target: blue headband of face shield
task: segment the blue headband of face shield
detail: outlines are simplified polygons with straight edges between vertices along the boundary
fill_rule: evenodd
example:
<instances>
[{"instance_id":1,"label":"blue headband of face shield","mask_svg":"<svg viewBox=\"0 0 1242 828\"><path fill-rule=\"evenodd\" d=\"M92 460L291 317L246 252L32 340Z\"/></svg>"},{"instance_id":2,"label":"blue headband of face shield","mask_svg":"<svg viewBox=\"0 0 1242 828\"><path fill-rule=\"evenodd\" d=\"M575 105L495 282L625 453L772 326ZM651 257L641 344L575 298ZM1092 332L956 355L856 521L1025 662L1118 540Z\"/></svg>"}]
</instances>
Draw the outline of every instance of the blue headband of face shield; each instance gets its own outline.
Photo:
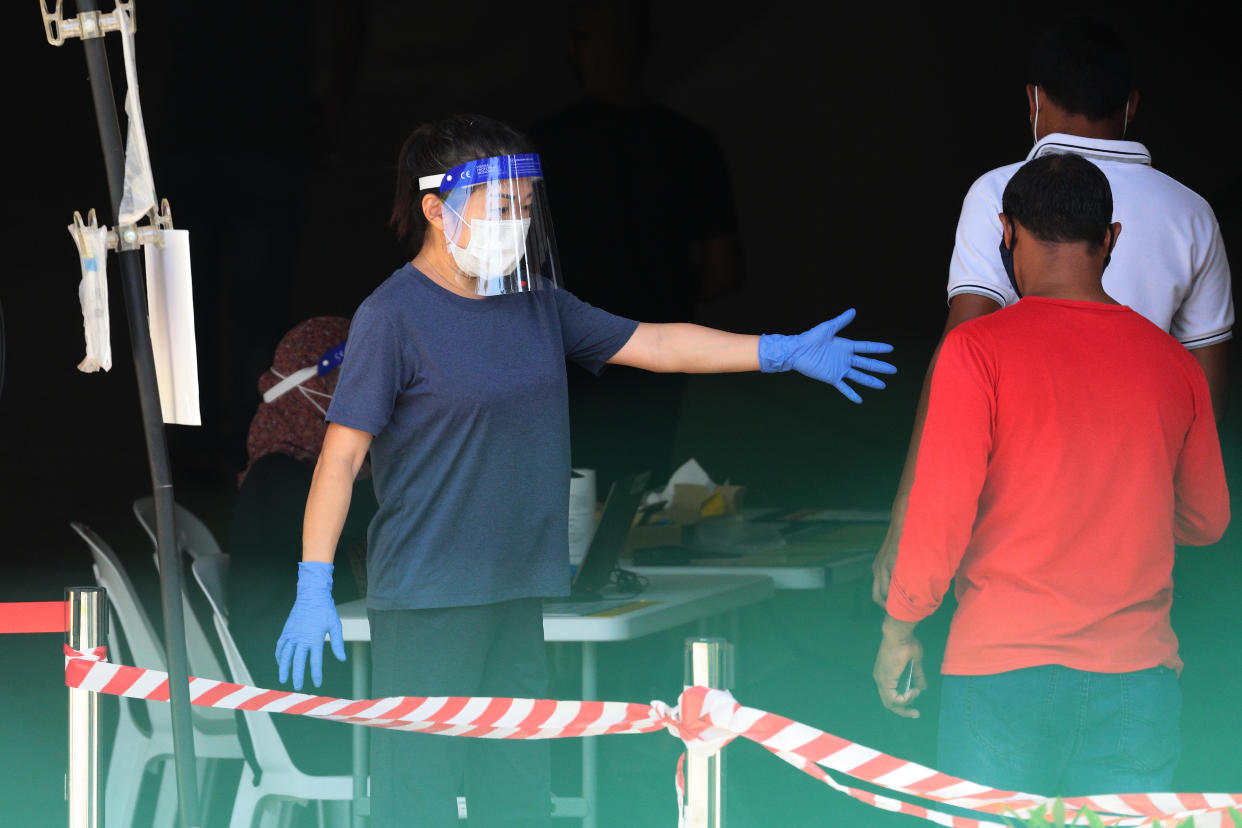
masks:
<instances>
[{"instance_id":1,"label":"blue headband of face shield","mask_svg":"<svg viewBox=\"0 0 1242 828\"><path fill-rule=\"evenodd\" d=\"M263 402L270 402L314 376L323 376L338 368L343 361L346 343L342 342L325 352L319 359L316 364L299 370L289 375L263 393Z\"/></svg>"},{"instance_id":2,"label":"blue headband of face shield","mask_svg":"<svg viewBox=\"0 0 1242 828\"><path fill-rule=\"evenodd\" d=\"M493 181L509 180L519 178L542 178L543 174L539 156L535 153L505 155L468 161L453 167L444 174L419 177L419 190L437 189L443 195L459 187L466 187Z\"/></svg>"}]
</instances>

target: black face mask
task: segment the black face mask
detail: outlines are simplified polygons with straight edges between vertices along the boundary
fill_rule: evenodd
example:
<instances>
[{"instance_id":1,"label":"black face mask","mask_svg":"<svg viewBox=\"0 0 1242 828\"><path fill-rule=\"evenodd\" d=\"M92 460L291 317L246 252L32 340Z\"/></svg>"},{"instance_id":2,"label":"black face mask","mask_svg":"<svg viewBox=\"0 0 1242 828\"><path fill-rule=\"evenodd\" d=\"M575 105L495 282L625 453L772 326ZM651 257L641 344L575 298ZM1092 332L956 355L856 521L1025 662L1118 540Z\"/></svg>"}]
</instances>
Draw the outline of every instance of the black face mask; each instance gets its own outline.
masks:
<instances>
[{"instance_id":1,"label":"black face mask","mask_svg":"<svg viewBox=\"0 0 1242 828\"><path fill-rule=\"evenodd\" d=\"M1015 294L1021 299L1022 295L1018 287L1014 271L1012 247L1005 247L1003 235L999 245L999 252L1001 261ZM1111 253L1115 246L1117 235L1112 235L1109 244L1109 252L1102 263L1105 270L1111 261ZM1011 237L1016 242L1016 231L1010 223Z\"/></svg>"},{"instance_id":2,"label":"black face mask","mask_svg":"<svg viewBox=\"0 0 1242 828\"><path fill-rule=\"evenodd\" d=\"M1017 283L1014 271L1013 256L1012 248L1006 247L1003 235L999 244L999 251L1002 264L1015 294L1021 299L1022 295ZM1012 223L1010 223L1010 231L1011 237L1016 244L1016 231Z\"/></svg>"}]
</instances>

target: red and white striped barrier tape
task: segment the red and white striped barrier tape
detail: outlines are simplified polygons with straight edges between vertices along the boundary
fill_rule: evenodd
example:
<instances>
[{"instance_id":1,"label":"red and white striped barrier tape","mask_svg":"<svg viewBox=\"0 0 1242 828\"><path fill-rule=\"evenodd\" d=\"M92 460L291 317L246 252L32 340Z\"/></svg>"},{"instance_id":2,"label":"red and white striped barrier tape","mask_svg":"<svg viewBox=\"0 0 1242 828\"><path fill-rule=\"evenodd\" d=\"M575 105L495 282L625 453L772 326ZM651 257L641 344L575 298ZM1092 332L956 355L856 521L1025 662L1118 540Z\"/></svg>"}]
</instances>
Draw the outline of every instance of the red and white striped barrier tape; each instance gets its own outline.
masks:
<instances>
[{"instance_id":1,"label":"red and white striped barrier tape","mask_svg":"<svg viewBox=\"0 0 1242 828\"><path fill-rule=\"evenodd\" d=\"M903 760L777 715L741 705L726 691L695 687L683 691L676 708L655 700L649 705L614 702L541 700L474 697L396 697L362 700L339 699L191 677L189 687L190 702L197 706L301 715L353 724L473 738L534 739L645 733L666 729L682 740L690 753L710 756L738 737L758 743L785 761L843 793L881 809L913 815L950 828L979 828L996 825L996 815L1014 813L1023 816L1052 801L1043 796L990 788ZM1195 817L1197 826L1228 825L1227 810L1242 807L1242 794L1143 793L1077 797L1063 801L1068 820L1085 807L1097 812L1104 825L1134 828ZM155 701L169 701L167 673L108 663L102 647L84 655L65 646L67 686L108 694ZM932 805L920 805L842 784L828 774L828 769L889 791L921 799ZM935 810L937 804L978 813L978 818ZM685 789L679 762L678 799Z\"/></svg>"},{"instance_id":2,"label":"red and white striped barrier tape","mask_svg":"<svg viewBox=\"0 0 1242 828\"><path fill-rule=\"evenodd\" d=\"M68 631L68 605L64 600L47 602L12 602L0 603L0 634L15 633L62 633Z\"/></svg>"}]
</instances>

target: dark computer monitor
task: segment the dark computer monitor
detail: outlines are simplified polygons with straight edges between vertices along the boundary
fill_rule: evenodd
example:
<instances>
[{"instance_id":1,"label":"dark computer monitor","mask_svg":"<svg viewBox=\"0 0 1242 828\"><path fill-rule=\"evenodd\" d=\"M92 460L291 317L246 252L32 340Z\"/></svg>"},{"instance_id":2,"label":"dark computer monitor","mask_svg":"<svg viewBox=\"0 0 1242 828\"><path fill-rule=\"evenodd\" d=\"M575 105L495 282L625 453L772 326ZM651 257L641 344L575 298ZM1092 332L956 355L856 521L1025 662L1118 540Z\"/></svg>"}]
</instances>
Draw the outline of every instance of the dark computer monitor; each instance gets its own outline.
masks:
<instances>
[{"instance_id":1,"label":"dark computer monitor","mask_svg":"<svg viewBox=\"0 0 1242 828\"><path fill-rule=\"evenodd\" d=\"M607 584L624 545L650 476L649 471L622 477L615 481L610 488L599 522L582 562L572 582L573 598L584 594L595 595Z\"/></svg>"}]
</instances>

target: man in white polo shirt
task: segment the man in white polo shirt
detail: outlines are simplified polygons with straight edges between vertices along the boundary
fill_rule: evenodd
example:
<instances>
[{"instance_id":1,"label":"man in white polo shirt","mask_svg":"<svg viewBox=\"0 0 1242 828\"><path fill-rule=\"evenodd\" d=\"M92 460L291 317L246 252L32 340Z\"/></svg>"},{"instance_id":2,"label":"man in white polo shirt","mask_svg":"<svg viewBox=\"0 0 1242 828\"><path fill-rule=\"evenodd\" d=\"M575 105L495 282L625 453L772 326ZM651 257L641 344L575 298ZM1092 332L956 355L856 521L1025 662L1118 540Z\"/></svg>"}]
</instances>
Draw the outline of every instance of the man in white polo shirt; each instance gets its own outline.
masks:
<instances>
[{"instance_id":1,"label":"man in white polo shirt","mask_svg":"<svg viewBox=\"0 0 1242 828\"><path fill-rule=\"evenodd\" d=\"M1027 93L1034 144L1026 160L1054 153L1074 153L1094 162L1105 174L1113 191L1114 220L1126 228L1102 277L1106 292L1173 335L1194 355L1206 374L1217 419L1222 416L1228 388L1227 350L1234 320L1229 267L1216 218L1204 198L1152 167L1150 154L1142 144L1124 139L1127 127L1135 116L1140 96L1132 87L1131 56L1118 35L1101 22L1080 17L1055 24L1042 35L1033 56ZM972 185L963 202L948 279L949 311L944 334L965 321L1015 303L1019 298L1001 256L1001 196L1008 181L1024 161L987 172ZM925 380L905 466L894 503L888 535L873 564L873 599L883 607L895 563L928 400L929 383Z\"/></svg>"}]
</instances>

